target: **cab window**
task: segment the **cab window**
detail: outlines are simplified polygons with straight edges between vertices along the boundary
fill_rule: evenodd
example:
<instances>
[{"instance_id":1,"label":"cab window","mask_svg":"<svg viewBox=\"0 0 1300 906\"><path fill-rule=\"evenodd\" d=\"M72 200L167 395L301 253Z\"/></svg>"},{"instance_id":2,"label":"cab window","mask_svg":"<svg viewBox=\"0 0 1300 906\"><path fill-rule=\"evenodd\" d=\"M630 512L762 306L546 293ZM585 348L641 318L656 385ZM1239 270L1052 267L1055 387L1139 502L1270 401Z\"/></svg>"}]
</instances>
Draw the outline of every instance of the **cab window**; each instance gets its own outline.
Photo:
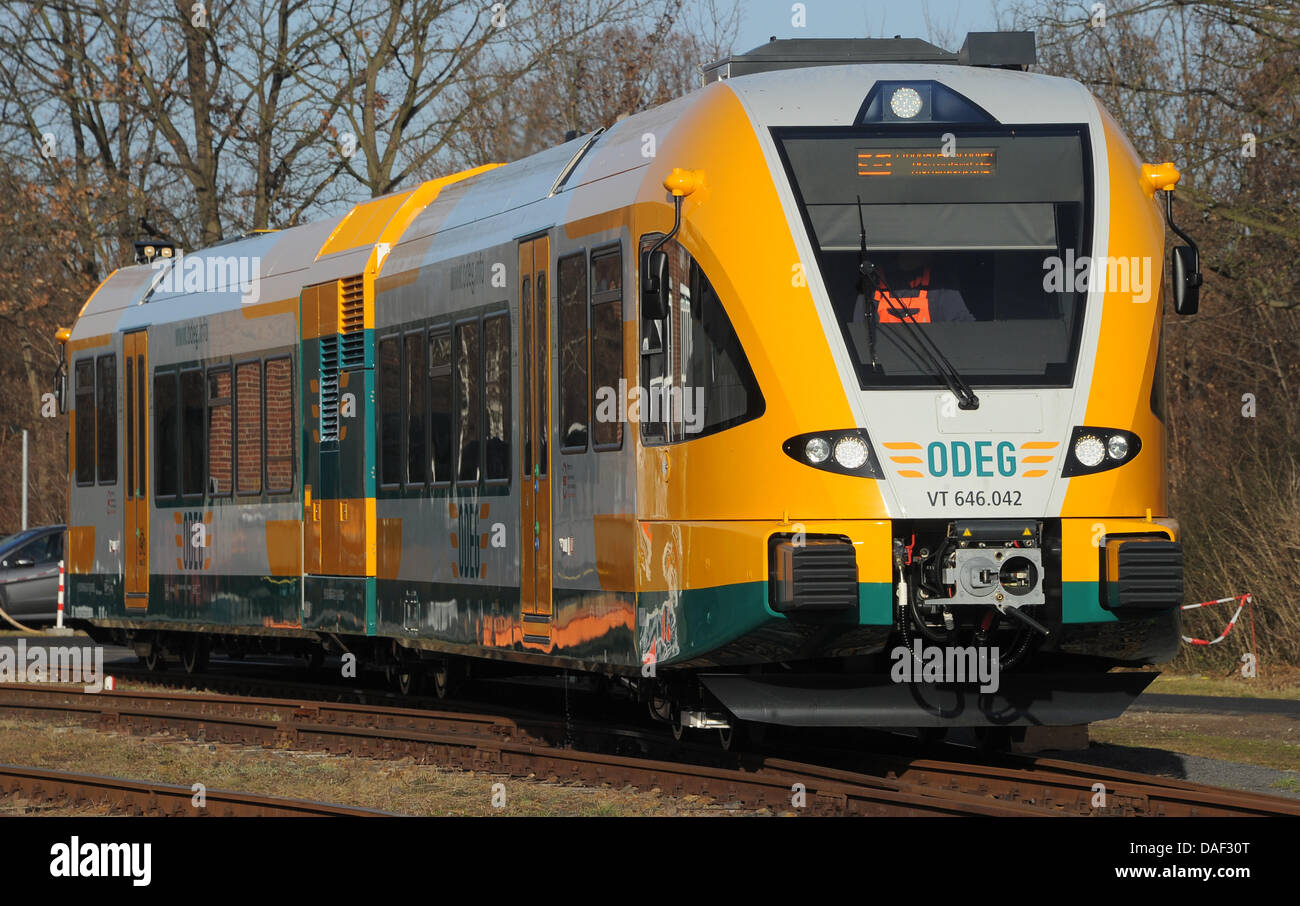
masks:
<instances>
[{"instance_id":1,"label":"cab window","mask_svg":"<svg viewBox=\"0 0 1300 906\"><path fill-rule=\"evenodd\" d=\"M746 356L723 303L698 262L675 239L662 246L669 263L669 304L663 318L641 316L641 381L637 399L628 399L628 421L640 421L643 441L650 444L682 442L718 432L758 417L764 410L764 401ZM651 235L642 238L642 252L648 251L658 239Z\"/></svg>"}]
</instances>

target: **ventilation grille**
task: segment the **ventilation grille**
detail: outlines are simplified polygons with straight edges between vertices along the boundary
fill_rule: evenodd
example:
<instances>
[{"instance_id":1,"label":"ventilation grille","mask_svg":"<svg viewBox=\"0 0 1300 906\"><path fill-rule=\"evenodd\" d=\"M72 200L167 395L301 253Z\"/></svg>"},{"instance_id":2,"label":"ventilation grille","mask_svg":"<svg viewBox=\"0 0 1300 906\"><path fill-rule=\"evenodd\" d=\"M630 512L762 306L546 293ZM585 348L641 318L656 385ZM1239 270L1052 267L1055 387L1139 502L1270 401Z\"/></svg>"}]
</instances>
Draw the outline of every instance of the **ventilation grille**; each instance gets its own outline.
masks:
<instances>
[{"instance_id":1,"label":"ventilation grille","mask_svg":"<svg viewBox=\"0 0 1300 906\"><path fill-rule=\"evenodd\" d=\"M342 339L339 368L345 370L365 366L364 331L364 285L362 276L358 275L342 279L340 285L339 333Z\"/></svg>"},{"instance_id":2,"label":"ventilation grille","mask_svg":"<svg viewBox=\"0 0 1300 906\"><path fill-rule=\"evenodd\" d=\"M327 335L320 340L320 398L319 402L320 420L320 439L322 443L338 442L339 426L339 374L340 366L339 347L340 343L337 335Z\"/></svg>"},{"instance_id":3,"label":"ventilation grille","mask_svg":"<svg viewBox=\"0 0 1300 906\"><path fill-rule=\"evenodd\" d=\"M774 610L784 613L804 611L844 611L856 609L858 605L858 576L855 550L850 540L842 536L808 536L796 544L792 536L774 536L771 544L770 583L771 603Z\"/></svg>"},{"instance_id":4,"label":"ventilation grille","mask_svg":"<svg viewBox=\"0 0 1300 906\"><path fill-rule=\"evenodd\" d=\"M1119 573L1113 584L1118 600L1112 600L1112 606L1160 609L1172 608L1182 604L1184 591L1182 543L1165 541L1127 541L1120 546L1117 559Z\"/></svg>"}]
</instances>

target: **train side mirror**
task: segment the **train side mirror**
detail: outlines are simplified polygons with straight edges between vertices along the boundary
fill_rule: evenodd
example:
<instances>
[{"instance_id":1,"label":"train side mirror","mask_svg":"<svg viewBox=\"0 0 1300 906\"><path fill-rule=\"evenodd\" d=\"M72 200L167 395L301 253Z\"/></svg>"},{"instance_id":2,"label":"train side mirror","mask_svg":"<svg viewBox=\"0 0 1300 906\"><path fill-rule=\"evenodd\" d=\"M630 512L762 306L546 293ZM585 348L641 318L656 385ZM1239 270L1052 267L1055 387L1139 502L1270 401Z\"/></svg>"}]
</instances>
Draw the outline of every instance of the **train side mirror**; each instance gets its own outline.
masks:
<instances>
[{"instance_id":1,"label":"train side mirror","mask_svg":"<svg viewBox=\"0 0 1300 906\"><path fill-rule=\"evenodd\" d=\"M1173 247L1171 256L1172 276L1172 284L1175 312L1180 315L1195 315L1199 308L1199 291L1203 281L1199 266L1199 252L1194 246L1180 245Z\"/></svg>"},{"instance_id":2,"label":"train side mirror","mask_svg":"<svg viewBox=\"0 0 1300 906\"><path fill-rule=\"evenodd\" d=\"M641 317L646 320L658 320L666 317L669 306L669 274L667 254L661 250L643 253L641 273Z\"/></svg>"}]
</instances>

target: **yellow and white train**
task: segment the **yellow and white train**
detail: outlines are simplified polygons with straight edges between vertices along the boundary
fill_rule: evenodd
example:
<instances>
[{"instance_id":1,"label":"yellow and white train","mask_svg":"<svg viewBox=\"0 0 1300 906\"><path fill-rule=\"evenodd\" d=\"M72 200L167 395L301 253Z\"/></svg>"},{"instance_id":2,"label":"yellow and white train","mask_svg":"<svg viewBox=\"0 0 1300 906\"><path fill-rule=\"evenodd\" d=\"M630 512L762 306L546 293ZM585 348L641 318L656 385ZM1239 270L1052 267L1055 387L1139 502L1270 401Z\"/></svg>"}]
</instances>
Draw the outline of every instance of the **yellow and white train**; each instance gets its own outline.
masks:
<instances>
[{"instance_id":1,"label":"yellow and white train","mask_svg":"<svg viewBox=\"0 0 1300 906\"><path fill-rule=\"evenodd\" d=\"M464 668L581 670L617 678L680 726L727 728L740 722L900 726L1073 724L1118 714L1146 680L1106 669L1167 659L1178 640L1183 571L1176 524L1168 515L1160 354L1164 233L1157 201L1178 179L1172 165L1146 166L1103 108L1079 83L1030 73L1032 34L972 34L958 55L915 40L779 41L710 66L701 90L524 160L472 170L360 204L341 217L184 254L151 247L149 262L115 271L89 299L65 343L70 386L69 610L77 626L132 645L154 665L173 654L200 670L209 650L352 651L412 681L430 675L440 691ZM1175 250L1177 308L1196 310L1195 246ZM996 666L997 680L952 674L964 663ZM930 651L974 653L932 672Z\"/></svg>"}]
</instances>

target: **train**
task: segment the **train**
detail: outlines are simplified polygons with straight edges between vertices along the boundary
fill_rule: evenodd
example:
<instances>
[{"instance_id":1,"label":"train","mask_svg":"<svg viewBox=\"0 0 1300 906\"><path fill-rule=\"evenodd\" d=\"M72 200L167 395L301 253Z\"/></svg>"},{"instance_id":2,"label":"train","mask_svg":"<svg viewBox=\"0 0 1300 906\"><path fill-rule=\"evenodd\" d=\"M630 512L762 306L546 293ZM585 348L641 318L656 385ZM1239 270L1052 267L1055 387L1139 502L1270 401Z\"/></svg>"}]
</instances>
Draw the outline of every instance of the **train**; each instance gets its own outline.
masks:
<instances>
[{"instance_id":1,"label":"train","mask_svg":"<svg viewBox=\"0 0 1300 906\"><path fill-rule=\"evenodd\" d=\"M1166 661L1178 645L1184 570L1180 534L1167 502L1162 340L1166 222L1185 242L1171 249L1171 300L1178 315L1195 314L1201 277L1196 244L1173 223L1174 164L1145 164L1103 105L1077 82L1036 73L1032 32L971 33L956 53L916 39L780 39L705 66L700 88L515 163L477 167L357 204L337 217L187 251L155 238L137 242L138 262L112 272L61 336L69 443L67 617L97 640L131 646L152 667L205 668L209 652L339 655L388 671L402 689L451 694L466 676L564 672L623 690L679 734L765 726L1001 729L1082 724L1119 715L1155 674L1124 669Z\"/></svg>"}]
</instances>

